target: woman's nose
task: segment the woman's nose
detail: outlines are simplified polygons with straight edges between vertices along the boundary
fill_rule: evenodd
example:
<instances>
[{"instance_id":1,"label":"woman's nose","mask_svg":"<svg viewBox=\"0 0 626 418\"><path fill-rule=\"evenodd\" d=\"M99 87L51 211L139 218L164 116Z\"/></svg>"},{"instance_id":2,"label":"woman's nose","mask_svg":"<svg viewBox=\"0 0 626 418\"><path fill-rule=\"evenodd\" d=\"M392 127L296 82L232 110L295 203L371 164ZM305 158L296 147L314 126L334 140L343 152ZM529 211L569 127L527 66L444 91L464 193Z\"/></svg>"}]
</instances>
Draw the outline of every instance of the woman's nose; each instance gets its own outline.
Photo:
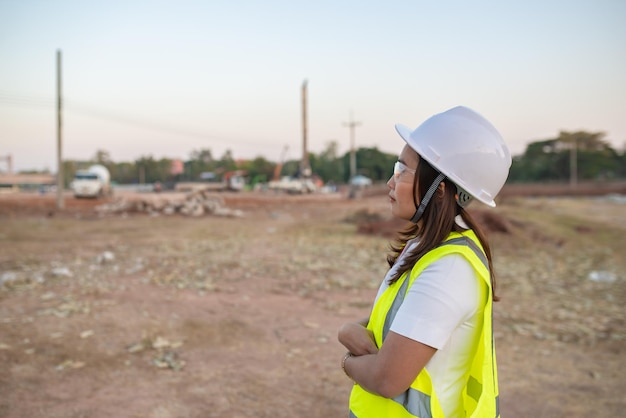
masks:
<instances>
[{"instance_id":1,"label":"woman's nose","mask_svg":"<svg viewBox=\"0 0 626 418\"><path fill-rule=\"evenodd\" d=\"M388 187L393 190L395 187L395 175L392 175L388 181L387 184Z\"/></svg>"}]
</instances>

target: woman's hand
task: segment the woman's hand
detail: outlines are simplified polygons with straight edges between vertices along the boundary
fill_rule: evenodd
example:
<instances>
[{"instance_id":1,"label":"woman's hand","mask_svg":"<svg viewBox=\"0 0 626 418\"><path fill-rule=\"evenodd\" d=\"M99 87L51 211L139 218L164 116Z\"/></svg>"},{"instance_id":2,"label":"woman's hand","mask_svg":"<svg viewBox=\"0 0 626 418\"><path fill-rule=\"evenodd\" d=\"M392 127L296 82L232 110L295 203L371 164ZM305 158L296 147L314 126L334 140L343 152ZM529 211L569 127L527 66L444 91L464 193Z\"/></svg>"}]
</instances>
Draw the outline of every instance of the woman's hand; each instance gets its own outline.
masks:
<instances>
[{"instance_id":1,"label":"woman's hand","mask_svg":"<svg viewBox=\"0 0 626 418\"><path fill-rule=\"evenodd\" d=\"M338 335L338 340L348 351L354 355L359 356L367 354L376 354L378 349L375 343L374 337L372 332L363 325L367 323L367 320L360 322L349 322L344 324L339 328Z\"/></svg>"}]
</instances>

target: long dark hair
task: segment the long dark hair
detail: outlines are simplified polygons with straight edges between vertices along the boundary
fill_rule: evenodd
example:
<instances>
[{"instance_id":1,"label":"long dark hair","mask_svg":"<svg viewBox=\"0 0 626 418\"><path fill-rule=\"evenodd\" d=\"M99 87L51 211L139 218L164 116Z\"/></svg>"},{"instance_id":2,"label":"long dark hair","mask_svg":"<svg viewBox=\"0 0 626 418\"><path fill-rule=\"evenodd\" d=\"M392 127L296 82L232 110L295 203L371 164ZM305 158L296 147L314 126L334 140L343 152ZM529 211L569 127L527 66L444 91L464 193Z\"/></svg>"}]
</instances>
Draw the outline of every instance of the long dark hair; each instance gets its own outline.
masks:
<instances>
[{"instance_id":1,"label":"long dark hair","mask_svg":"<svg viewBox=\"0 0 626 418\"><path fill-rule=\"evenodd\" d=\"M460 215L469 228L474 231L484 250L488 261L492 288L493 301L500 299L495 295L496 283L490 247L484 233L476 222L465 209L458 205L455 197L457 190L456 185L446 178L444 190L438 188L422 216L421 228L416 223L411 223L403 230L399 231L396 240L390 243L390 253L387 258L390 267L394 265L409 240L415 238L420 238L417 247L405 256L393 275L389 280L389 284L396 282L404 272L411 269L420 258L440 244L451 232L462 232L463 228L455 223L455 216ZM418 164L413 183L413 195L415 207L418 207L420 201L439 173L426 161L418 156Z\"/></svg>"}]
</instances>

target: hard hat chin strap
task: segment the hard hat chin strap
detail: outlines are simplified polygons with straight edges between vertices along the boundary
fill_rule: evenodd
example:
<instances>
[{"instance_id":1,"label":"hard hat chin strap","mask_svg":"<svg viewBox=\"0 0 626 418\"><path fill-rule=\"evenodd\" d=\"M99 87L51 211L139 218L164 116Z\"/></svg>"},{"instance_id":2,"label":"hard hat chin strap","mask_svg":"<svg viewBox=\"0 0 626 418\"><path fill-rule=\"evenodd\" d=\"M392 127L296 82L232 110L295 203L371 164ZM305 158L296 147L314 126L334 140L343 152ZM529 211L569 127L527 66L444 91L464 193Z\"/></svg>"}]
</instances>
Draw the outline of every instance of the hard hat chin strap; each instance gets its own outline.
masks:
<instances>
[{"instance_id":1,"label":"hard hat chin strap","mask_svg":"<svg viewBox=\"0 0 626 418\"><path fill-rule=\"evenodd\" d=\"M427 191L422 199L416 212L410 221L414 223L418 222L422 216L427 206L439 185L446 177L444 174L440 173L435 179Z\"/></svg>"}]
</instances>

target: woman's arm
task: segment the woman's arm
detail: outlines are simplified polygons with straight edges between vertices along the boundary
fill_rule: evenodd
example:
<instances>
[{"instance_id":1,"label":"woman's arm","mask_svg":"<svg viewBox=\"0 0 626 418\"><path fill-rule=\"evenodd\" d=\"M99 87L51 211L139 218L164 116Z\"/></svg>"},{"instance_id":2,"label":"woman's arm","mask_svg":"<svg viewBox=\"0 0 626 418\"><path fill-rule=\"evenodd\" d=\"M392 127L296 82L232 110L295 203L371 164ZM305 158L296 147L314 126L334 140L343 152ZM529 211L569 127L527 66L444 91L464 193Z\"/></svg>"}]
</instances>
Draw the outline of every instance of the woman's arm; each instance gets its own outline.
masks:
<instances>
[{"instance_id":1,"label":"woman's arm","mask_svg":"<svg viewBox=\"0 0 626 418\"><path fill-rule=\"evenodd\" d=\"M339 328L338 335L338 340L348 351L354 355L374 354L379 351L374 341L374 337L372 332L366 328L370 318L365 318L356 322L349 322L344 324Z\"/></svg>"},{"instance_id":2,"label":"woman's arm","mask_svg":"<svg viewBox=\"0 0 626 418\"><path fill-rule=\"evenodd\" d=\"M437 350L434 348L390 331L387 336L381 348L377 353L353 356L346 359L344 365L346 373L357 383L367 391L388 398L392 398L406 391Z\"/></svg>"},{"instance_id":3,"label":"woman's arm","mask_svg":"<svg viewBox=\"0 0 626 418\"><path fill-rule=\"evenodd\" d=\"M471 265L462 255L453 254L444 257L431 264L420 274L420 278L413 283L395 317L388 333L378 353L349 357L344 363L345 370L349 376L365 389L385 397L394 397L406 390L439 348L444 347L458 325L470 319L478 309L482 309L487 292L487 286L482 280L477 278ZM355 356L360 353L352 352Z\"/></svg>"}]
</instances>

